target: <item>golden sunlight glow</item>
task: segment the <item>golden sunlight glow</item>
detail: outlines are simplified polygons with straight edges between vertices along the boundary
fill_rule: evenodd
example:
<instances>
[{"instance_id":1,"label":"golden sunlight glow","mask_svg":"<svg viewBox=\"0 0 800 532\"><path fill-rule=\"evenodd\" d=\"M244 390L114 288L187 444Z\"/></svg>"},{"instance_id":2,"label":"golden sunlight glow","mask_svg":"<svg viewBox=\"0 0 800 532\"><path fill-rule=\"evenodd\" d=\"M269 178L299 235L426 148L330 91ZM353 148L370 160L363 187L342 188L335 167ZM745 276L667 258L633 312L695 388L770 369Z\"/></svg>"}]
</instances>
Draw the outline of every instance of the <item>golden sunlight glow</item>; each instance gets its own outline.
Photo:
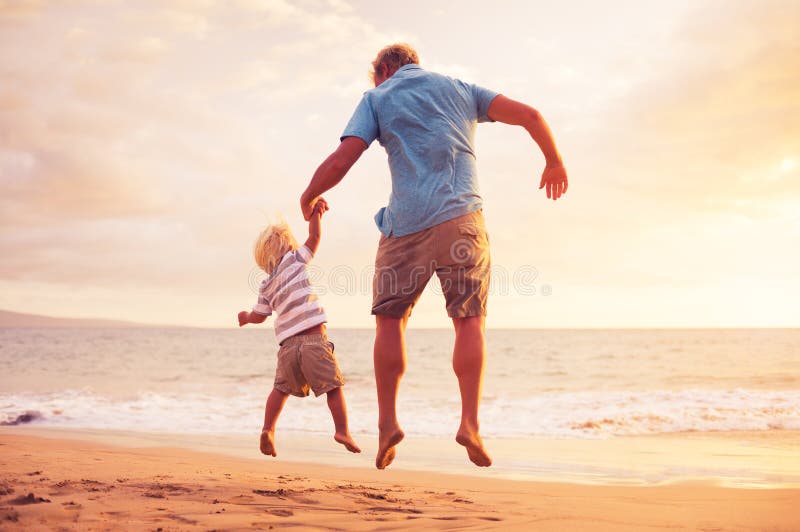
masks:
<instances>
[{"instance_id":1,"label":"golden sunlight glow","mask_svg":"<svg viewBox=\"0 0 800 532\"><path fill-rule=\"evenodd\" d=\"M235 326L235 311L252 303L254 271L250 249L268 214L282 213L300 240L306 230L298 208L300 194L319 163L336 147L341 131L369 83L365 74L377 50L387 43L406 40L417 46L424 67L488 87L536 107L550 124L570 175L569 194L554 203L536 188L544 159L523 129L484 123L477 127L477 161L498 284L489 301L489 327L800 326L800 248L786 244L797 241L800 147L799 2L584 2L580 5L520 1L503 2L503 17L485 17L487 3L468 0L432 11L428 1L409 0L400 11L387 2L309 0L298 2L243 2L0 2L0 131L5 133L0 144L0 310L205 326ZM372 216L387 200L390 183L385 153L376 142L327 198L330 206L317 259L321 297L333 327L370 327L371 273L378 237ZM450 326L438 287L432 286L414 311L413 326ZM448 32L441 29L480 27L480 35Z\"/></svg>"}]
</instances>

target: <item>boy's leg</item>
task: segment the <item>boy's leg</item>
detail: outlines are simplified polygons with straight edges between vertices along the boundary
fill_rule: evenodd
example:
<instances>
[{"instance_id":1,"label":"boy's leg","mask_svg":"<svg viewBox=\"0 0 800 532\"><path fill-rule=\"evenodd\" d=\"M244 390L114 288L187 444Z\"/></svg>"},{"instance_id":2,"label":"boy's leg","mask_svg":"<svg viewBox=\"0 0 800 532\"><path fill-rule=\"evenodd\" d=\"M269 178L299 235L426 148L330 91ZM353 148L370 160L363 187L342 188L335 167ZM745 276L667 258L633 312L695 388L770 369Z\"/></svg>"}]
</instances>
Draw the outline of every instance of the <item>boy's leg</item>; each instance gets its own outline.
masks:
<instances>
[{"instance_id":1,"label":"boy's leg","mask_svg":"<svg viewBox=\"0 0 800 532\"><path fill-rule=\"evenodd\" d=\"M461 422L456 438L457 442L466 448L471 461L478 466L485 467L491 465L491 459L484 447L479 432L478 414L481 392L485 355L484 320L483 316L475 316L462 318L453 318L456 335L453 358L453 367L459 382L462 404L462 411Z\"/></svg>"},{"instance_id":2,"label":"boy's leg","mask_svg":"<svg viewBox=\"0 0 800 532\"><path fill-rule=\"evenodd\" d=\"M394 318L380 315L376 315L376 335L374 351L374 364L379 410L379 447L376 459L376 465L377 469L383 469L391 463L395 456L395 446L405 437L397 419L396 406L399 384L405 370L406 362L406 355L404 335L407 318Z\"/></svg>"},{"instance_id":3,"label":"boy's leg","mask_svg":"<svg viewBox=\"0 0 800 532\"><path fill-rule=\"evenodd\" d=\"M327 403L332 415L335 426L335 432L334 439L346 447L351 452L360 453L361 449L357 445L349 433L347 418L346 404L341 386L327 392Z\"/></svg>"},{"instance_id":4,"label":"boy's leg","mask_svg":"<svg viewBox=\"0 0 800 532\"><path fill-rule=\"evenodd\" d=\"M266 455L277 456L274 443L274 433L277 420L289 395L283 392L274 387L267 400L265 411L264 424L260 438L260 448L262 453Z\"/></svg>"}]
</instances>

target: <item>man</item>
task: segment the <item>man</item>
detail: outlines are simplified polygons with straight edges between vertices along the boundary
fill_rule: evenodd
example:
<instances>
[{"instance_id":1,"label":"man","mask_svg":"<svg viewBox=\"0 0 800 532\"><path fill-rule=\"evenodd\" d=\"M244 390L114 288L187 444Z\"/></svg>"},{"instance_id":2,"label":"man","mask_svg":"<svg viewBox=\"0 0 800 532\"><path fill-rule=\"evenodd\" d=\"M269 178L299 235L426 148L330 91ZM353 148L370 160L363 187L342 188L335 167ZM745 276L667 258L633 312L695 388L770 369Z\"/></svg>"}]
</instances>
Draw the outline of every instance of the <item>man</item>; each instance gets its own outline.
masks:
<instances>
[{"instance_id":1,"label":"man","mask_svg":"<svg viewBox=\"0 0 800 532\"><path fill-rule=\"evenodd\" d=\"M376 258L372 312L376 317L374 364L379 407L379 446L375 466L383 470L395 458L395 447L404 437L396 415L397 392L406 364L404 333L410 312L433 272L439 277L456 334L453 362L462 400L462 416L455 440L466 448L470 460L479 467L492 465L480 435L478 415L485 357L485 320L490 270L488 239L482 217L482 200L478 192L474 147L474 130L477 122L494 121L525 127L547 160L538 188L545 188L547 197L556 200L567 191L567 174L547 124L535 109L478 86L422 70L416 53L408 44L394 44L381 49L372 65L375 88L366 92L341 137L340 146L320 165L300 200L304 217L308 219L319 196L336 185L376 138L387 151L393 189L387 206L374 217L382 234Z\"/></svg>"}]
</instances>

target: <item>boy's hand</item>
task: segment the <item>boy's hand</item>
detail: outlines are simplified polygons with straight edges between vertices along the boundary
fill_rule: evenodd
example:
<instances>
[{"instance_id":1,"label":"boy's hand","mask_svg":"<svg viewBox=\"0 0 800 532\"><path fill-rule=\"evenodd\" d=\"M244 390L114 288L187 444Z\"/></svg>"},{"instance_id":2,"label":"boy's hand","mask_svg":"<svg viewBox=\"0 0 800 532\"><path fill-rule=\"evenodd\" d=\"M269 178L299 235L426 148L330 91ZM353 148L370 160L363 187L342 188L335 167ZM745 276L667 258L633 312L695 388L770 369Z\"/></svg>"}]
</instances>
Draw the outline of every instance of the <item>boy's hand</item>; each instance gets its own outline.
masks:
<instances>
[{"instance_id":1,"label":"boy's hand","mask_svg":"<svg viewBox=\"0 0 800 532\"><path fill-rule=\"evenodd\" d=\"M325 212L329 210L328 202L323 198L320 197L317 202L313 205L312 215L321 215Z\"/></svg>"},{"instance_id":2,"label":"boy's hand","mask_svg":"<svg viewBox=\"0 0 800 532\"><path fill-rule=\"evenodd\" d=\"M238 313L238 318L239 326L241 327L246 324L249 323L249 312L247 311L242 311Z\"/></svg>"}]
</instances>

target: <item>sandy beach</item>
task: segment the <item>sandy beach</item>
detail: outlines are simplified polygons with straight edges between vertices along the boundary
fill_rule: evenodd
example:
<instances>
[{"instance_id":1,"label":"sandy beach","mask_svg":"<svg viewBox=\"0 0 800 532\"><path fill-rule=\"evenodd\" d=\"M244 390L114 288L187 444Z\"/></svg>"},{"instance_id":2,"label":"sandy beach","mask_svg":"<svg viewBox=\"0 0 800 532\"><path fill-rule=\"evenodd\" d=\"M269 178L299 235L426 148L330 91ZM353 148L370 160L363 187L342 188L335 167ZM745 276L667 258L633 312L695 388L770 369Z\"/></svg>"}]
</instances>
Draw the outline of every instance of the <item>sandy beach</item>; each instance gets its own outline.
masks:
<instances>
[{"instance_id":1,"label":"sandy beach","mask_svg":"<svg viewBox=\"0 0 800 532\"><path fill-rule=\"evenodd\" d=\"M399 530L403 529L612 530L688 529L693 530L800 530L800 489L732 489L699 482L654 486L612 486L520 481L474 476L436 474L404 470L376 471L361 467L344 467L277 460L259 460L171 447L132 447L79 439L33 435L7 428L0 432L0 529L23 530L245 530L290 527L300 530Z\"/></svg>"}]
</instances>

